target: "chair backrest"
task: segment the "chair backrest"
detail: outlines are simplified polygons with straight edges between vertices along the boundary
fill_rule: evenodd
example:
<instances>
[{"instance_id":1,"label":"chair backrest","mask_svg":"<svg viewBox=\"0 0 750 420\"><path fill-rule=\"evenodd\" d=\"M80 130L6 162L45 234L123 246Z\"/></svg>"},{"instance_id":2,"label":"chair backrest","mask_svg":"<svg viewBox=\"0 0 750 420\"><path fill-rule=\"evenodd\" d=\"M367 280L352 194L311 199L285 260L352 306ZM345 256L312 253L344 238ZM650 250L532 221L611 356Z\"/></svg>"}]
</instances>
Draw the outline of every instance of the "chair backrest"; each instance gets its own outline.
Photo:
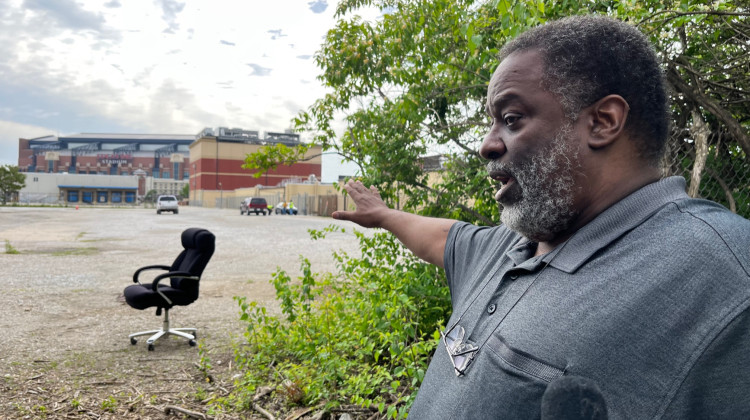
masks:
<instances>
[{"instance_id":1,"label":"chair backrest","mask_svg":"<svg viewBox=\"0 0 750 420\"><path fill-rule=\"evenodd\" d=\"M171 266L171 271L181 271L188 272L194 276L200 277L213 254L215 249L215 237L210 231L200 228L189 228L184 231L181 237L184 250L180 253ZM199 290L199 282L197 281L178 278L170 278L171 287L188 292L193 299L197 299Z\"/></svg>"}]
</instances>

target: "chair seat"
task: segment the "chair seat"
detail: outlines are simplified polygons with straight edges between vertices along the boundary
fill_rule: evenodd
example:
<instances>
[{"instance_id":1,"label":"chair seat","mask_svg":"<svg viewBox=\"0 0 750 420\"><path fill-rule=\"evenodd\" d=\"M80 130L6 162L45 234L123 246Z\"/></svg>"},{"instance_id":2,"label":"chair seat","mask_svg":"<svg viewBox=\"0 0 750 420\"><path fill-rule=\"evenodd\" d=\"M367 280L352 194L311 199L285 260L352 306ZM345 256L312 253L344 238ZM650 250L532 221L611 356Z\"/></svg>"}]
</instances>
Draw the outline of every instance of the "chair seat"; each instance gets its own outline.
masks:
<instances>
[{"instance_id":1,"label":"chair seat","mask_svg":"<svg viewBox=\"0 0 750 420\"><path fill-rule=\"evenodd\" d=\"M152 284L136 284L128 286L124 290L124 296L128 305L136 309L142 310L151 307L169 308L173 306L184 306L196 301L190 294L182 290L173 288L165 285L160 285L159 290L173 302L170 306L157 292L153 290Z\"/></svg>"}]
</instances>

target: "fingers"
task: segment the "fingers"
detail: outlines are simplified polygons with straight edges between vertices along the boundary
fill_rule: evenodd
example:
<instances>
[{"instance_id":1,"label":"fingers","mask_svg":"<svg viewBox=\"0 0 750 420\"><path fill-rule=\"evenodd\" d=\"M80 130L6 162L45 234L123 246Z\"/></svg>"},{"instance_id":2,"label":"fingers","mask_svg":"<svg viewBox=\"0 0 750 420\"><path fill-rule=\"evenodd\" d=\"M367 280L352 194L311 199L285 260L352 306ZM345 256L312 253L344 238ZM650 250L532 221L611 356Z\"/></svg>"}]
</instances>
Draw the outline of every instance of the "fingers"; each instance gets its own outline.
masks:
<instances>
[{"instance_id":1,"label":"fingers","mask_svg":"<svg viewBox=\"0 0 750 420\"><path fill-rule=\"evenodd\" d=\"M338 220L344 220L351 221L365 227L378 227L387 213L388 207L383 201L377 188L373 186L369 187L365 187L362 182L350 180L343 186L356 206L356 210L352 211L337 211L332 214L332 217Z\"/></svg>"},{"instance_id":2,"label":"fingers","mask_svg":"<svg viewBox=\"0 0 750 420\"><path fill-rule=\"evenodd\" d=\"M354 212L348 211L336 211L332 213L332 218L339 220L350 220L353 218L351 217Z\"/></svg>"},{"instance_id":3,"label":"fingers","mask_svg":"<svg viewBox=\"0 0 750 420\"><path fill-rule=\"evenodd\" d=\"M378 189L374 185L369 187L369 189L360 181L349 180L344 186L347 192L353 197L364 194L371 194L380 198L380 194Z\"/></svg>"},{"instance_id":4,"label":"fingers","mask_svg":"<svg viewBox=\"0 0 750 420\"><path fill-rule=\"evenodd\" d=\"M370 186L370 192L375 196L380 199L382 199L380 195L380 193L378 189L374 186Z\"/></svg>"},{"instance_id":5,"label":"fingers","mask_svg":"<svg viewBox=\"0 0 750 420\"><path fill-rule=\"evenodd\" d=\"M361 181L356 181L350 180L345 184L345 188L350 194L353 193L360 193L365 190L365 188Z\"/></svg>"}]
</instances>

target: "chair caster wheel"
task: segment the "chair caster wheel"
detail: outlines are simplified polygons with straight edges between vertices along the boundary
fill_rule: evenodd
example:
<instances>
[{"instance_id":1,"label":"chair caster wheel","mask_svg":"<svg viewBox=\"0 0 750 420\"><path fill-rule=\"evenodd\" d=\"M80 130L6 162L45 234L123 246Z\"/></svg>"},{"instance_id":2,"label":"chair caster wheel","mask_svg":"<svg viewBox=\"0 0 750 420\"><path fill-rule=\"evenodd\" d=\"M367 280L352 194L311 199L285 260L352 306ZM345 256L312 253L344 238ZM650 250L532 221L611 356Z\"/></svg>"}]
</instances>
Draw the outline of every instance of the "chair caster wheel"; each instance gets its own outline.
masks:
<instances>
[{"instance_id":1,"label":"chair caster wheel","mask_svg":"<svg viewBox=\"0 0 750 420\"><path fill-rule=\"evenodd\" d=\"M149 344L148 347L148 351L154 351L155 348L153 344Z\"/></svg>"},{"instance_id":2,"label":"chair caster wheel","mask_svg":"<svg viewBox=\"0 0 750 420\"><path fill-rule=\"evenodd\" d=\"M196 346L196 341L194 340L189 340L188 344L192 347Z\"/></svg>"},{"instance_id":3,"label":"chair caster wheel","mask_svg":"<svg viewBox=\"0 0 750 420\"><path fill-rule=\"evenodd\" d=\"M131 345L136 345L137 343L137 339L135 337L131 337L130 340Z\"/></svg>"}]
</instances>

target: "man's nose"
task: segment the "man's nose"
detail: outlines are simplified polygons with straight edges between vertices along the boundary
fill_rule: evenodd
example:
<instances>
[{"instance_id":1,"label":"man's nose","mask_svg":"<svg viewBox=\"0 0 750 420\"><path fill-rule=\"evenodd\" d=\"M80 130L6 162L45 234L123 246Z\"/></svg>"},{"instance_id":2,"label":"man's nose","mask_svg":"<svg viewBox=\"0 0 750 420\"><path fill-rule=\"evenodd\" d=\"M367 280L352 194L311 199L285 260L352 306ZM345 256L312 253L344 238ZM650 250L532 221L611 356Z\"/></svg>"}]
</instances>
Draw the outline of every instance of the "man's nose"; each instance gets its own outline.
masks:
<instances>
[{"instance_id":1,"label":"man's nose","mask_svg":"<svg viewBox=\"0 0 750 420\"><path fill-rule=\"evenodd\" d=\"M500 158L506 151L505 143L500 136L497 129L493 126L485 136L479 149L479 153L482 158L489 160L495 160Z\"/></svg>"}]
</instances>

